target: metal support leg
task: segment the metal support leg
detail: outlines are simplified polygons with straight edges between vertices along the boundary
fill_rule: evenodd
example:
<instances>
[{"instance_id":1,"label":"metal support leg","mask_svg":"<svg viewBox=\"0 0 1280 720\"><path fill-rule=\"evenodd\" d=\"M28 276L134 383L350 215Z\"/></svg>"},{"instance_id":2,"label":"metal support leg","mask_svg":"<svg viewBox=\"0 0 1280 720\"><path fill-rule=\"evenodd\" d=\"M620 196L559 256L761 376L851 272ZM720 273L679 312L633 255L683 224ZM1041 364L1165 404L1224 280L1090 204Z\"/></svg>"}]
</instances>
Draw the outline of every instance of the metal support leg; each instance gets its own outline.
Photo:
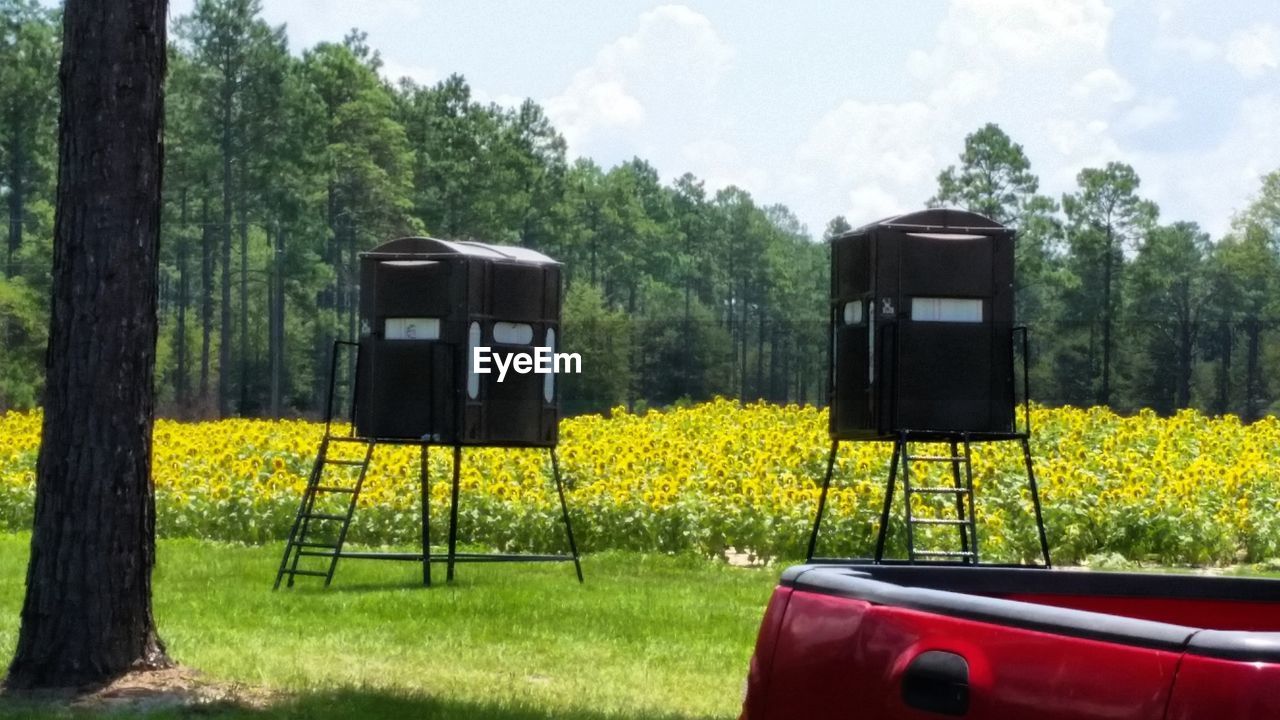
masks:
<instances>
[{"instance_id":1,"label":"metal support leg","mask_svg":"<svg viewBox=\"0 0 1280 720\"><path fill-rule=\"evenodd\" d=\"M966 490L961 475L959 461L959 446L956 440L952 439L949 444L950 452L950 463L952 470L954 488L958 491ZM965 498L960 491L954 495L957 520L966 521ZM969 537L968 528L964 523L956 526L959 533L961 551L965 553L969 552ZM965 555L966 562L970 561L969 556Z\"/></svg>"},{"instance_id":2,"label":"metal support leg","mask_svg":"<svg viewBox=\"0 0 1280 720\"><path fill-rule=\"evenodd\" d=\"M1032 497L1035 516L1045 568L1051 567L1050 554L1046 531L1042 515L1042 511L1029 443L1029 439L1024 437L1021 441L1028 478Z\"/></svg>"},{"instance_id":3,"label":"metal support leg","mask_svg":"<svg viewBox=\"0 0 1280 720\"><path fill-rule=\"evenodd\" d=\"M808 545L806 559L811 562L815 554L817 540L825 508L826 501L833 474L838 447L838 440L832 440L826 471L820 493L819 501L813 527Z\"/></svg>"},{"instance_id":4,"label":"metal support leg","mask_svg":"<svg viewBox=\"0 0 1280 720\"><path fill-rule=\"evenodd\" d=\"M895 440L891 459L887 484L875 549L874 562L878 564L882 560L886 541L896 480L896 473L900 456L900 447L899 440Z\"/></svg>"},{"instance_id":5,"label":"metal support leg","mask_svg":"<svg viewBox=\"0 0 1280 720\"><path fill-rule=\"evenodd\" d=\"M461 445L455 445L453 449L453 470L451 498L446 580L451 583L454 578L456 550L461 458Z\"/></svg>"},{"instance_id":6,"label":"metal support leg","mask_svg":"<svg viewBox=\"0 0 1280 720\"><path fill-rule=\"evenodd\" d=\"M909 461L910 457L907 444L907 438L905 434L899 436L899 443L901 447L902 478L904 498L908 558L910 562L914 563L916 559L914 544L914 523L911 504L912 494L909 472Z\"/></svg>"},{"instance_id":7,"label":"metal support leg","mask_svg":"<svg viewBox=\"0 0 1280 720\"><path fill-rule=\"evenodd\" d=\"M964 451L965 479L967 492L968 516L968 526L971 554L967 559L975 565L980 563L979 548L979 540L976 519L975 495L973 477L972 446L970 437L967 433L962 436Z\"/></svg>"},{"instance_id":8,"label":"metal support leg","mask_svg":"<svg viewBox=\"0 0 1280 720\"><path fill-rule=\"evenodd\" d=\"M421 534L423 585L429 587L431 583L430 521L430 494L428 461L429 462L428 446L424 443L420 448L420 478L421 500Z\"/></svg>"},{"instance_id":9,"label":"metal support leg","mask_svg":"<svg viewBox=\"0 0 1280 720\"><path fill-rule=\"evenodd\" d=\"M558 464L558 460L555 448L550 448L550 456L554 480L562 511L562 516L577 577L580 583L584 582L579 556L575 541Z\"/></svg>"}]
</instances>

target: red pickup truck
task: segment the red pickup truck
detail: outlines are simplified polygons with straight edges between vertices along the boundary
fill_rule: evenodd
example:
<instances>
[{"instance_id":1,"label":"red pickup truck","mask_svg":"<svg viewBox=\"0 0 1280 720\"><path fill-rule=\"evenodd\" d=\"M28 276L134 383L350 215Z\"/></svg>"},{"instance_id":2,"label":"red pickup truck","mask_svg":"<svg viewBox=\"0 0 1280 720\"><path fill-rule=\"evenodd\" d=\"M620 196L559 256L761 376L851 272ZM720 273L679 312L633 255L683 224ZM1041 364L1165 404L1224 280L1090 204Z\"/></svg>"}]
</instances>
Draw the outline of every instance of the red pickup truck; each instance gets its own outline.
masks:
<instances>
[{"instance_id":1,"label":"red pickup truck","mask_svg":"<svg viewBox=\"0 0 1280 720\"><path fill-rule=\"evenodd\" d=\"M943 718L1070 720L1274 720L1280 718L1280 580L1189 575L1062 571L1034 568L851 564L797 566L786 571L768 606L751 663L742 716L745 720L805 719L880 720Z\"/></svg>"}]
</instances>

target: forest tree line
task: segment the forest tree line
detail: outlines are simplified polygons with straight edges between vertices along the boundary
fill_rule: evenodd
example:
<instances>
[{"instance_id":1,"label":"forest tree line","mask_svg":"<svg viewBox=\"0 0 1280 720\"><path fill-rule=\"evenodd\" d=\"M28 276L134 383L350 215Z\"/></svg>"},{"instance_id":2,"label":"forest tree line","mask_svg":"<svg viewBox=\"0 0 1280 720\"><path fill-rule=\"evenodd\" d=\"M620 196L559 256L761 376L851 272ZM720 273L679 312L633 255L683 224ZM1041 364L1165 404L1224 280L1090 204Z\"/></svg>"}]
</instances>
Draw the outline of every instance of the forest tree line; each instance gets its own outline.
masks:
<instances>
[{"instance_id":1,"label":"forest tree line","mask_svg":"<svg viewBox=\"0 0 1280 720\"><path fill-rule=\"evenodd\" d=\"M668 181L640 157L610 168L569 156L564 139L532 99L514 108L477 101L461 75L430 85L383 79L380 57L360 32L293 53L284 30L263 20L259 0L198 0L191 14L173 20L168 78L157 390L164 413L182 417L314 414L322 404L331 341L356 335L359 253L396 236L419 234L532 247L565 263L564 349L582 353L584 373L563 382L564 410L572 413L700 400L718 396L823 404L826 390L829 239L852 226L837 215L816 239L786 206L764 203L737 187L711 188L689 173ZM1225 236L1216 238L1144 197L1134 168L1119 162L1080 171L1076 188L1058 199L1044 194L1021 147L994 124L969 134L956 164L942 170L929 203L974 210L1018 228L1017 314L1032 329L1032 394L1040 402L1173 411L1184 406L1259 418L1280 399L1267 379L1280 360L1280 172L1267 176ZM0 292L0 408L33 406L39 400L48 310L56 146L59 17L33 0L0 0L0 214L8 217Z\"/></svg>"}]
</instances>

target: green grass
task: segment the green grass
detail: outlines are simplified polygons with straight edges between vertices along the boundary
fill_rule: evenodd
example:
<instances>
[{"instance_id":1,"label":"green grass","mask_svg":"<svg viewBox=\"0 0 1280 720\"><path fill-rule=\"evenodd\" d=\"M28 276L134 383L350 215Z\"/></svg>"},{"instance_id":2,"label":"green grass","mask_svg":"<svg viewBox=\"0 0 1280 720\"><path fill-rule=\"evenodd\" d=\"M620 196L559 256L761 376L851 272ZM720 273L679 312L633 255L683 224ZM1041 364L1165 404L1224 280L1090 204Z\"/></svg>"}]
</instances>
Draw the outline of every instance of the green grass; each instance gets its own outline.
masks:
<instances>
[{"instance_id":1,"label":"green grass","mask_svg":"<svg viewBox=\"0 0 1280 720\"><path fill-rule=\"evenodd\" d=\"M461 565L455 584L422 589L418 564L344 561L331 588L321 590L319 578L300 578L294 590L271 592L280 547L244 547L189 540L161 541L153 594L159 629L172 657L216 680L280 690L289 698L265 711L200 709L199 717L292 718L478 718L491 720L636 718L736 718L742 684L759 620L777 576L776 570L740 569L696 558L610 553L585 558L586 584L578 585L569 564ZM27 537L0 534L0 657L9 658L15 645L28 542ZM79 717L69 713L0 702L0 717ZM187 717L162 711L147 717Z\"/></svg>"}]
</instances>

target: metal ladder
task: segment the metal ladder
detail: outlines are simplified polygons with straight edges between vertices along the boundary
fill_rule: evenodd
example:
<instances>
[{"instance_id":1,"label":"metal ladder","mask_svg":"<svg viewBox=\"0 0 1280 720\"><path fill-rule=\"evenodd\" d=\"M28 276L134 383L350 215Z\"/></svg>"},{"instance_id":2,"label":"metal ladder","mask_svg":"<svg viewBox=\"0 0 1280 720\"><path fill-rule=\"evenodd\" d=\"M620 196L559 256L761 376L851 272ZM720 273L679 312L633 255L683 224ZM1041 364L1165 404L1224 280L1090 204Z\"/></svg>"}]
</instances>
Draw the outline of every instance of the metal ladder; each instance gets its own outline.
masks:
<instances>
[{"instance_id":1,"label":"metal ladder","mask_svg":"<svg viewBox=\"0 0 1280 720\"><path fill-rule=\"evenodd\" d=\"M967 435L949 441L950 455L912 455L910 449L911 438L905 432L897 437L894 454L901 459L908 556L913 563L919 558L933 558L978 564L978 541L974 504L971 445ZM954 526L958 532L959 550L926 549L916 550L916 526ZM912 462L945 463L951 465L953 486L912 486L910 466ZM954 518L913 516L912 501L914 495L933 496L951 496L954 500ZM959 453L963 444L963 454Z\"/></svg>"},{"instance_id":2,"label":"metal ladder","mask_svg":"<svg viewBox=\"0 0 1280 720\"><path fill-rule=\"evenodd\" d=\"M326 588L331 583L351 522L376 444L373 440L364 438L331 436L326 429L288 540L273 588L277 590L287 575L287 587L293 587L296 576L308 576L323 577ZM331 443L349 443L366 445L362 459L337 459L328 457ZM346 495L348 498L344 512L316 512L316 499L323 495ZM358 468L354 485L332 484L324 470L332 466ZM327 569L300 567L302 558L328 558ZM331 535L317 539L312 536L318 530L322 533L337 526L336 538ZM351 480L349 472L345 481Z\"/></svg>"}]
</instances>

